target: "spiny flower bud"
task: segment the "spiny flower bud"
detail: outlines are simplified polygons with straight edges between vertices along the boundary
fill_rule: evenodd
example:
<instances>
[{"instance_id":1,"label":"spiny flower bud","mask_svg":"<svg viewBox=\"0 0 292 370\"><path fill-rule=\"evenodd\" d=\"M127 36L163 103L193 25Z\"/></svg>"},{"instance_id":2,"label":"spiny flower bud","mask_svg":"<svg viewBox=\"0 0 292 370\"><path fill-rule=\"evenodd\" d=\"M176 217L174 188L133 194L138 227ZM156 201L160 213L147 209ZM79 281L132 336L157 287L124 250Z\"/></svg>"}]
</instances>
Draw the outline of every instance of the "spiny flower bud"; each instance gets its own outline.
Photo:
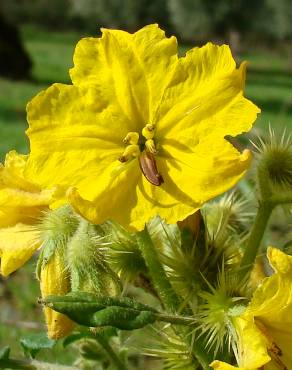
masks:
<instances>
[{"instance_id":1,"label":"spiny flower bud","mask_svg":"<svg viewBox=\"0 0 292 370\"><path fill-rule=\"evenodd\" d=\"M108 265L103 254L101 249L98 248L98 241L100 237L97 232L95 227L84 220L81 220L78 229L67 245L67 260L69 269L71 276L72 291L81 291L92 292L97 294L112 295L116 295L119 291L119 280L117 276Z\"/></svg>"},{"instance_id":2,"label":"spiny flower bud","mask_svg":"<svg viewBox=\"0 0 292 370\"><path fill-rule=\"evenodd\" d=\"M147 268L146 266L140 250L137 244L136 235L129 232L116 222L112 221L108 221L101 226L105 236L103 240L100 240L101 247L102 246L110 265L123 281L128 282L134 282L142 273L143 277L147 272Z\"/></svg>"},{"instance_id":3,"label":"spiny flower bud","mask_svg":"<svg viewBox=\"0 0 292 370\"><path fill-rule=\"evenodd\" d=\"M69 238L73 235L76 230L78 226L79 220L78 216L75 215L72 210L70 206L64 206L52 211L45 212L40 224L39 225L39 229L41 233L44 242L49 242L57 244L63 244L67 242Z\"/></svg>"},{"instance_id":4,"label":"spiny flower bud","mask_svg":"<svg viewBox=\"0 0 292 370\"><path fill-rule=\"evenodd\" d=\"M40 279L40 272L43 266L50 261L50 259L57 249L59 253L64 253L68 241L77 229L79 221L79 217L75 215L69 206L64 206L53 211L49 211L45 212L41 222L36 226L40 234L40 238L42 241L42 248L40 256L37 265L36 273L38 278Z\"/></svg>"},{"instance_id":5,"label":"spiny flower bud","mask_svg":"<svg viewBox=\"0 0 292 370\"><path fill-rule=\"evenodd\" d=\"M285 130L281 137L276 136L274 131L270 127L269 136L266 140L259 137L257 143L251 142L258 151L257 159L258 157L258 162L259 176L268 177L272 186L275 186L282 189L290 190L292 186L292 145L291 134L287 135ZM263 180L267 181L267 177Z\"/></svg>"},{"instance_id":6,"label":"spiny flower bud","mask_svg":"<svg viewBox=\"0 0 292 370\"><path fill-rule=\"evenodd\" d=\"M70 290L70 279L62 256L57 250L55 252L48 262L41 267L40 276L40 283L41 293L43 298L50 295L66 295ZM75 324L68 317L53 310L45 306L44 311L47 325L48 337L52 339L59 339L69 334L73 329Z\"/></svg>"}]
</instances>

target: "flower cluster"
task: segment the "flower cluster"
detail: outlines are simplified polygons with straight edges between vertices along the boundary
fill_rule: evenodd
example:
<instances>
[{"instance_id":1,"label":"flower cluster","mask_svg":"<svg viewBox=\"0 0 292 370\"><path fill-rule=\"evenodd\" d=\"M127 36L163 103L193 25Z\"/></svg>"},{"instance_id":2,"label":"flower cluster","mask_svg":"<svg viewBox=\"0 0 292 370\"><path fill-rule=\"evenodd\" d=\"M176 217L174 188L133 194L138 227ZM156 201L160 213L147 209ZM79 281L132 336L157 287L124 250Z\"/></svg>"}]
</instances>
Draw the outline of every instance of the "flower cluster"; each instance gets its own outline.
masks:
<instances>
[{"instance_id":1,"label":"flower cluster","mask_svg":"<svg viewBox=\"0 0 292 370\"><path fill-rule=\"evenodd\" d=\"M156 342L157 348L147 353L164 358L167 368L188 369L233 369L238 365L240 369L288 369L292 364L289 348L292 332L291 319L292 257L276 248L268 248L267 256L275 274L266 274L267 263L258 252L263 233L273 208L278 205L291 202L292 158L290 139L263 146L259 154L258 179L260 194L258 213L252 228L250 223L253 213L246 210L248 201L242 200L243 196L225 195L218 201L208 202L231 189L244 176L250 165L252 157L250 149L239 151L232 143L237 135L250 131L260 109L244 96L246 62L237 67L228 45L218 46L211 43L191 49L184 57L178 57L176 37L167 38L158 25L150 25L132 34L118 30L102 29L102 38L83 38L76 47L70 85L56 83L36 96L27 106L28 130L30 153L24 156L10 151L0 169L0 251L2 275L7 276L19 268L39 249L37 274L40 284L49 337L56 339L66 336L79 324L91 327L113 327L124 330L142 328L148 324L158 325L161 334ZM156 302L156 308L120 296L130 285L142 287ZM115 333L103 335L92 330L119 370L126 366L106 343ZM275 191L277 182L281 183L281 195ZM167 322L173 326L161 327L160 322Z\"/></svg>"}]
</instances>

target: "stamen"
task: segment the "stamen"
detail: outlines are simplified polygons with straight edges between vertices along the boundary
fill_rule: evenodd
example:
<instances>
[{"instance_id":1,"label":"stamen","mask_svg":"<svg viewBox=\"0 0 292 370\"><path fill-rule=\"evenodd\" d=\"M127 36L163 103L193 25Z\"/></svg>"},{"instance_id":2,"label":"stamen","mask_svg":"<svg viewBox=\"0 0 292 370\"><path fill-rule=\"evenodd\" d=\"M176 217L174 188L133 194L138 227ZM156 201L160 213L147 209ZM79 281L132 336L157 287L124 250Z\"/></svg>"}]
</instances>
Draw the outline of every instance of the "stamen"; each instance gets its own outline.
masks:
<instances>
[{"instance_id":1,"label":"stamen","mask_svg":"<svg viewBox=\"0 0 292 370\"><path fill-rule=\"evenodd\" d=\"M157 152L154 141L153 139L148 139L147 141L146 139L145 146L146 148L150 153L154 154L158 153Z\"/></svg>"},{"instance_id":2,"label":"stamen","mask_svg":"<svg viewBox=\"0 0 292 370\"><path fill-rule=\"evenodd\" d=\"M125 149L122 155L122 156L119 157L118 160L123 163L127 161L132 157L136 157L140 154L140 150L138 145L136 144L131 144L133 145L128 145Z\"/></svg>"},{"instance_id":3,"label":"stamen","mask_svg":"<svg viewBox=\"0 0 292 370\"><path fill-rule=\"evenodd\" d=\"M147 139L145 140L153 139L154 135L154 129L155 129L154 125L150 124L146 124L142 130L142 135Z\"/></svg>"},{"instance_id":4,"label":"stamen","mask_svg":"<svg viewBox=\"0 0 292 370\"><path fill-rule=\"evenodd\" d=\"M129 132L123 140L124 143L127 144L131 144L133 145L138 144L139 138L139 133L135 132Z\"/></svg>"},{"instance_id":5,"label":"stamen","mask_svg":"<svg viewBox=\"0 0 292 370\"><path fill-rule=\"evenodd\" d=\"M146 126L144 126L148 129L146 130L152 131L156 128L155 127L153 124L146 124Z\"/></svg>"}]
</instances>

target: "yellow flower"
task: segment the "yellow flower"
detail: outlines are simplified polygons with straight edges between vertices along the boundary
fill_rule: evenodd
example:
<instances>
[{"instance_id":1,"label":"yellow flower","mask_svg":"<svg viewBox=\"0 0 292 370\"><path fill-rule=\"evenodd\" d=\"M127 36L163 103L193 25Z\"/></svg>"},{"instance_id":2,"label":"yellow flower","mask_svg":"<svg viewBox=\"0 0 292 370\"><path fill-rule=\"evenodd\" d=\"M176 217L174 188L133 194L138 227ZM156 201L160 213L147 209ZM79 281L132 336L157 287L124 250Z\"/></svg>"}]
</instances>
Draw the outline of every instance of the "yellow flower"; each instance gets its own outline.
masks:
<instances>
[{"instance_id":1,"label":"yellow flower","mask_svg":"<svg viewBox=\"0 0 292 370\"><path fill-rule=\"evenodd\" d=\"M289 256L277 249L269 247L268 252L268 259L275 272L275 274L265 279L260 287L256 290L252 299L249 305L242 316L235 318L235 327L238 338L238 360L239 369L246 370L256 370L262 368L266 370L287 370L292 368L292 354L291 350L292 346L292 256ZM237 369L238 368L219 361L215 361L210 365L215 369L222 370Z\"/></svg>"},{"instance_id":2,"label":"yellow flower","mask_svg":"<svg viewBox=\"0 0 292 370\"><path fill-rule=\"evenodd\" d=\"M27 180L24 176L24 170L27 159L27 156L18 154L14 151L10 151L6 156L4 165L0 164L0 245L1 271L2 275L6 276L20 267L25 263L40 246L39 234L33 226L40 216L43 211L54 201L55 189L51 190L41 190L40 187Z\"/></svg>"},{"instance_id":3,"label":"yellow flower","mask_svg":"<svg viewBox=\"0 0 292 370\"><path fill-rule=\"evenodd\" d=\"M224 138L228 135L235 136L250 129L260 110L243 96L245 76L245 63L237 70L228 45L218 46L209 43L201 48L193 48L182 58L177 57L177 42L175 37L166 38L164 32L155 25L149 25L133 34L118 30L103 29L103 38L85 38L78 43L74 57L74 67L69 71L74 85L55 84L35 97L28 105L29 136L31 145L31 152L26 174L41 186L50 187L56 184L72 189L67 193L75 210L94 223L100 223L108 219L114 219L125 227L140 230L150 218L158 214L170 224L184 219L201 207L203 203L232 187L244 174L249 165L251 156L248 151L240 153Z\"/></svg>"}]
</instances>

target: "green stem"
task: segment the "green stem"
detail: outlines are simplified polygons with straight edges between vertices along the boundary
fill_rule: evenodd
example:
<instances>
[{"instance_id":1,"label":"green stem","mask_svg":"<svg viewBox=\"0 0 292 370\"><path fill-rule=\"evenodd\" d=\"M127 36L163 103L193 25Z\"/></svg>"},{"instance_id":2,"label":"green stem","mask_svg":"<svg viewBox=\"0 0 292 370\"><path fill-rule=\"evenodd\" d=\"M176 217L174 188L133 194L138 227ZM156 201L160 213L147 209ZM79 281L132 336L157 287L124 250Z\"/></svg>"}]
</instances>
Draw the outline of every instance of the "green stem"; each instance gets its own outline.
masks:
<instances>
[{"instance_id":1,"label":"green stem","mask_svg":"<svg viewBox=\"0 0 292 370\"><path fill-rule=\"evenodd\" d=\"M179 325L183 325L187 326L194 325L194 318L190 317L186 317L182 316L173 315L157 314L156 317L157 321L167 322L172 324Z\"/></svg>"},{"instance_id":2,"label":"green stem","mask_svg":"<svg viewBox=\"0 0 292 370\"><path fill-rule=\"evenodd\" d=\"M258 252L259 247L265 231L267 225L274 206L271 202L261 202L259 205L255 220L251 231L249 237L247 244L241 264L241 269L242 277L244 277L252 267Z\"/></svg>"},{"instance_id":3,"label":"green stem","mask_svg":"<svg viewBox=\"0 0 292 370\"><path fill-rule=\"evenodd\" d=\"M273 205L286 204L292 203L292 191L285 191L277 194L275 194L270 197L270 201Z\"/></svg>"},{"instance_id":4,"label":"green stem","mask_svg":"<svg viewBox=\"0 0 292 370\"><path fill-rule=\"evenodd\" d=\"M127 370L127 368L126 366L120 357L118 356L109 343L102 335L96 334L95 335L96 339L106 352L111 360L113 364L115 364L117 368L117 370Z\"/></svg>"},{"instance_id":5,"label":"green stem","mask_svg":"<svg viewBox=\"0 0 292 370\"><path fill-rule=\"evenodd\" d=\"M180 300L170 283L163 267L159 259L158 254L150 236L146 225L145 228L142 232L137 233L137 238L138 244L140 249L149 271L150 276L152 280L153 284L166 308L173 312L178 311L180 306Z\"/></svg>"}]
</instances>

